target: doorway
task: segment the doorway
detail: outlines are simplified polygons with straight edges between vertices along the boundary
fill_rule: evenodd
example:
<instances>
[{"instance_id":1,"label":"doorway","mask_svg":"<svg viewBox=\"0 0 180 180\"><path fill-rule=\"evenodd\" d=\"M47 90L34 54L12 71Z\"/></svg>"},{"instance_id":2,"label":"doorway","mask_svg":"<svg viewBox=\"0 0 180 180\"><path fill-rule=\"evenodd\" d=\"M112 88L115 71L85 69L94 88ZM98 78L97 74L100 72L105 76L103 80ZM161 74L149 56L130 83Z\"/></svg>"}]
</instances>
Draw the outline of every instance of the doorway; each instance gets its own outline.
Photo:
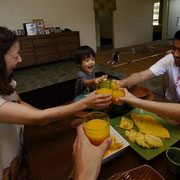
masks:
<instances>
[{"instance_id":1,"label":"doorway","mask_svg":"<svg viewBox=\"0 0 180 180\"><path fill-rule=\"evenodd\" d=\"M113 11L100 10L96 10L95 13L96 31L96 37L97 47L97 51L102 51L106 50L113 49L113 20L112 14L113 16Z\"/></svg>"},{"instance_id":2,"label":"doorway","mask_svg":"<svg viewBox=\"0 0 180 180\"><path fill-rule=\"evenodd\" d=\"M154 0L153 5L153 41L160 40L162 39L162 23L163 7L163 0Z\"/></svg>"}]
</instances>

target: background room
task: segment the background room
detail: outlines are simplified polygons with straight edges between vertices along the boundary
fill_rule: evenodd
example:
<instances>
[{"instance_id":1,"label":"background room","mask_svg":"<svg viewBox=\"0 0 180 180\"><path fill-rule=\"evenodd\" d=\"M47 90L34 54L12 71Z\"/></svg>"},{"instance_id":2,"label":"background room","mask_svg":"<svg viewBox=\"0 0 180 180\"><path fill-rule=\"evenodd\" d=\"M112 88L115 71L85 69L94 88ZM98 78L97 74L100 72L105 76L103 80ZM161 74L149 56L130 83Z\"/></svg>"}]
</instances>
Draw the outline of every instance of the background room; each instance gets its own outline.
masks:
<instances>
[{"instance_id":1,"label":"background room","mask_svg":"<svg viewBox=\"0 0 180 180\"><path fill-rule=\"evenodd\" d=\"M111 56L117 48L121 48L153 42L153 35L157 30L160 35L158 40L163 40L172 39L174 34L179 28L179 16L178 7L180 7L180 2L177 0L131 0L127 1L119 0L117 1L113 0L109 1L103 0L86 0L88 1L79 0L75 1L71 0L68 1L64 0L46 0L46 4L43 0L34 1L36 0L28 1L13 0L9 1L1 1L0 16L1 25L17 31L18 30L23 29L23 23L31 23L33 19L43 19L45 27L59 27L63 30L66 28L79 33L79 45L88 45L104 57L103 52L109 52L109 56L105 57L105 62L110 59L106 58ZM60 58L53 53L47 54L52 57L44 63L37 63L36 54L42 58L41 53L45 50L41 50L39 47L38 52L34 52L36 56L31 58L33 63L29 61L27 66L19 68L15 73L15 78L18 83L17 89L18 87L19 92L23 92L57 83L63 81L72 79L76 76L77 68L74 63L70 54L64 59ZM118 70L115 68L97 62L96 72L101 71L108 73L122 79L129 73ZM29 50L27 50L26 57L30 58ZM103 48L103 44L108 44L104 50ZM148 83L147 86L154 86ZM23 58L24 63L27 58ZM127 48L125 51L130 52ZM76 45L78 46L78 41Z\"/></svg>"}]
</instances>

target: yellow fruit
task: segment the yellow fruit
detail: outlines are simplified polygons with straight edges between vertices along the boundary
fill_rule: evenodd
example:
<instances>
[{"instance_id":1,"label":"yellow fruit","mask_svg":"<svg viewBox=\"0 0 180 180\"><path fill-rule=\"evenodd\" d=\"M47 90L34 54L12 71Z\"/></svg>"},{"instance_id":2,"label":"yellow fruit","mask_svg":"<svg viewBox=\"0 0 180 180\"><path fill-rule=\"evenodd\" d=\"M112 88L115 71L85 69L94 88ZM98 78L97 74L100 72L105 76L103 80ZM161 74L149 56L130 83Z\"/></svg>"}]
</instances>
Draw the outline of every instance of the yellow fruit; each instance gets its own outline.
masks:
<instances>
[{"instance_id":1,"label":"yellow fruit","mask_svg":"<svg viewBox=\"0 0 180 180\"><path fill-rule=\"evenodd\" d=\"M139 132L144 133L150 134L151 135L156 136L162 139L169 139L170 137L169 131L161 124L156 120L156 118L150 115L145 115L137 114L134 112L133 111L130 115L135 124L139 130Z\"/></svg>"},{"instance_id":2,"label":"yellow fruit","mask_svg":"<svg viewBox=\"0 0 180 180\"><path fill-rule=\"evenodd\" d=\"M132 129L134 125L134 123L131 119L124 117L122 117L120 123L120 127L124 129Z\"/></svg>"},{"instance_id":3,"label":"yellow fruit","mask_svg":"<svg viewBox=\"0 0 180 180\"><path fill-rule=\"evenodd\" d=\"M97 89L96 92L98 95L106 94L110 94L111 96L112 92L112 89L106 88L99 88L101 89Z\"/></svg>"},{"instance_id":4,"label":"yellow fruit","mask_svg":"<svg viewBox=\"0 0 180 180\"><path fill-rule=\"evenodd\" d=\"M124 97L125 94L124 91L123 91L119 89L120 90L113 90L112 95L112 102L115 104L119 104L117 105L123 104L123 101L118 101L118 103L116 99L123 97Z\"/></svg>"}]
</instances>

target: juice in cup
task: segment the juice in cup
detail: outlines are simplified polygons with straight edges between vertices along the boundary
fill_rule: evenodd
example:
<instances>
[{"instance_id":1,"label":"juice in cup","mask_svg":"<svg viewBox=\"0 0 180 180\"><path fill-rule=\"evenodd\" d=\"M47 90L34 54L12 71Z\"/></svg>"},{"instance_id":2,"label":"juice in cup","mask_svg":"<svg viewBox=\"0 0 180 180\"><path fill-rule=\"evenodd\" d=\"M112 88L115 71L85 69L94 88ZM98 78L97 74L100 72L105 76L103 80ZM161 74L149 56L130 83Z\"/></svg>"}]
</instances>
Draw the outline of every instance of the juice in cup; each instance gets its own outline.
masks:
<instances>
[{"instance_id":1,"label":"juice in cup","mask_svg":"<svg viewBox=\"0 0 180 180\"><path fill-rule=\"evenodd\" d=\"M96 93L100 95L103 94L110 94L111 96L112 92L112 89L106 88L99 88L101 89L96 89Z\"/></svg>"},{"instance_id":2,"label":"juice in cup","mask_svg":"<svg viewBox=\"0 0 180 180\"><path fill-rule=\"evenodd\" d=\"M118 86L116 82L112 81L111 84L111 89L113 90L117 90L118 88Z\"/></svg>"},{"instance_id":3,"label":"juice in cup","mask_svg":"<svg viewBox=\"0 0 180 180\"><path fill-rule=\"evenodd\" d=\"M96 87L96 93L100 95L103 94L110 94L111 96L112 92L111 85L111 81L107 80L102 80L104 81L100 81L99 86Z\"/></svg>"},{"instance_id":4,"label":"juice in cup","mask_svg":"<svg viewBox=\"0 0 180 180\"><path fill-rule=\"evenodd\" d=\"M84 127L84 131L86 135L92 144L96 146L100 145L106 138L110 137L110 131L109 116L107 114L100 112L93 112L89 114L84 118L84 123L83 121Z\"/></svg>"},{"instance_id":5,"label":"juice in cup","mask_svg":"<svg viewBox=\"0 0 180 180\"><path fill-rule=\"evenodd\" d=\"M119 102L117 103L116 99L119 98L124 97L125 94L124 91L123 91L119 89L117 90L113 90L112 95L112 101L114 104L119 104L117 105L123 104L123 100L122 102Z\"/></svg>"}]
</instances>

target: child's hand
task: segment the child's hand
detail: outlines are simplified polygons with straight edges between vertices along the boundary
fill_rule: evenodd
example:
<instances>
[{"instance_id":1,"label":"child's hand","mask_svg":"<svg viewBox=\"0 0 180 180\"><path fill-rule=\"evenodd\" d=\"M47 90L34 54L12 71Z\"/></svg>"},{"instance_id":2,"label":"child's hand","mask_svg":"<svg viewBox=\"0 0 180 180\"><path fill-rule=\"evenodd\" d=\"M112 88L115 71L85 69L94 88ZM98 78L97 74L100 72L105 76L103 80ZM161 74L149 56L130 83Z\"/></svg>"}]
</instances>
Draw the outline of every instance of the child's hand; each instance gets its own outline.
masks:
<instances>
[{"instance_id":1,"label":"child's hand","mask_svg":"<svg viewBox=\"0 0 180 180\"><path fill-rule=\"evenodd\" d=\"M104 75L100 77L102 77L102 80L107 80L108 79L108 75Z\"/></svg>"},{"instance_id":2,"label":"child's hand","mask_svg":"<svg viewBox=\"0 0 180 180\"><path fill-rule=\"evenodd\" d=\"M98 86L100 81L105 80L107 80L108 76L109 75L102 75L101 77L95 78L94 83L97 87Z\"/></svg>"}]
</instances>

